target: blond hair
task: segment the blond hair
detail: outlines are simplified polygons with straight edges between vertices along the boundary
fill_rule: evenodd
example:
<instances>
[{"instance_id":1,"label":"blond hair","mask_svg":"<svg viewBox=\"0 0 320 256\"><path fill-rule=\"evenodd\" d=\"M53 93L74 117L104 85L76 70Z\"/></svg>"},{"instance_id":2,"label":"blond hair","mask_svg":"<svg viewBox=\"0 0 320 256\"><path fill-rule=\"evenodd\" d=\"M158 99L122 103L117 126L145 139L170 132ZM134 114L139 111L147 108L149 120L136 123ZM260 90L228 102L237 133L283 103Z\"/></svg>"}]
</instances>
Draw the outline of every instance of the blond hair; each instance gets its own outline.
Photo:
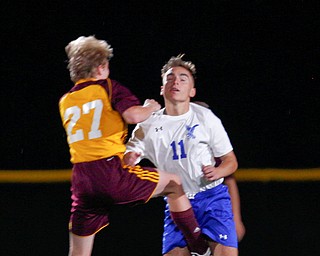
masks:
<instances>
[{"instance_id":1,"label":"blond hair","mask_svg":"<svg viewBox=\"0 0 320 256\"><path fill-rule=\"evenodd\" d=\"M195 65L190 61L186 61L182 60L182 57L186 54L179 54L178 56L174 57L174 56L170 58L170 60L165 64L161 70L161 76L162 76L171 68L180 66L189 70L193 77L195 78L196 70Z\"/></svg>"},{"instance_id":2,"label":"blond hair","mask_svg":"<svg viewBox=\"0 0 320 256\"><path fill-rule=\"evenodd\" d=\"M100 65L106 64L110 60L113 55L113 50L107 42L103 40L99 40L92 36L84 37L86 36L82 36L77 39L70 42L65 48L66 53L68 57L68 68L70 73L70 77L73 82L77 82L78 80L83 79L95 77L96 73L96 68Z\"/></svg>"}]
</instances>

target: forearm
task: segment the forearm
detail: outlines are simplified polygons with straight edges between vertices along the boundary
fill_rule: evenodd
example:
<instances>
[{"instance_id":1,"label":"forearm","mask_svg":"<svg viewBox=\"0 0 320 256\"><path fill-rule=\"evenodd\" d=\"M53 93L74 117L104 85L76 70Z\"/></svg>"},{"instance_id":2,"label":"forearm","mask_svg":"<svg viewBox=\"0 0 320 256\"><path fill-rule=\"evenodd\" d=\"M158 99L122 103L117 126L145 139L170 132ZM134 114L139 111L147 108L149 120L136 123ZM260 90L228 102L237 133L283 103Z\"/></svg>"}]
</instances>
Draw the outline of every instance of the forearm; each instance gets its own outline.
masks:
<instances>
[{"instance_id":1,"label":"forearm","mask_svg":"<svg viewBox=\"0 0 320 256\"><path fill-rule=\"evenodd\" d=\"M235 155L232 151L226 155L221 157L221 162L219 166L218 165L217 170L219 174L219 176L224 177L230 176L231 175L236 171L238 167L238 163Z\"/></svg>"},{"instance_id":2,"label":"forearm","mask_svg":"<svg viewBox=\"0 0 320 256\"><path fill-rule=\"evenodd\" d=\"M128 165L133 166L139 162L141 158L140 159L141 154L137 152L128 152L126 153L125 154L123 160L126 165Z\"/></svg>"},{"instance_id":3,"label":"forearm","mask_svg":"<svg viewBox=\"0 0 320 256\"><path fill-rule=\"evenodd\" d=\"M236 170L238 166L237 160L233 152L234 151L232 151L227 154L218 158L222 161L221 162L218 167L214 167L213 165L202 166L202 170L206 179L211 181L226 177L234 173Z\"/></svg>"},{"instance_id":4,"label":"forearm","mask_svg":"<svg viewBox=\"0 0 320 256\"><path fill-rule=\"evenodd\" d=\"M130 124L136 124L144 121L154 112L160 109L160 104L154 100L146 100L143 106L139 105L140 106L133 106L129 108L122 113L122 116L127 123Z\"/></svg>"},{"instance_id":5,"label":"forearm","mask_svg":"<svg viewBox=\"0 0 320 256\"><path fill-rule=\"evenodd\" d=\"M219 163L218 167L215 167L216 179L224 178L229 176L231 175L237 170L238 166L238 162L236 157L233 151L232 151L227 154L223 156L219 157L219 159L220 163Z\"/></svg>"}]
</instances>

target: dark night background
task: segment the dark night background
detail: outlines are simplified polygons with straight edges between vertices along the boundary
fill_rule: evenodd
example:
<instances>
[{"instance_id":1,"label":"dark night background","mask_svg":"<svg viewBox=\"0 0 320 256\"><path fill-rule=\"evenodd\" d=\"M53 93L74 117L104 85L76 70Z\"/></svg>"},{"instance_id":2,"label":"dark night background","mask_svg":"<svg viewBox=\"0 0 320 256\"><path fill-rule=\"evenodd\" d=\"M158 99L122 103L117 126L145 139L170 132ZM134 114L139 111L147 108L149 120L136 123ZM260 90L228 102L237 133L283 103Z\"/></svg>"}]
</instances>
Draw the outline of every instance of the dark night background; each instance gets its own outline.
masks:
<instances>
[{"instance_id":1,"label":"dark night background","mask_svg":"<svg viewBox=\"0 0 320 256\"><path fill-rule=\"evenodd\" d=\"M160 71L165 62L172 56L182 53L186 54L185 59L195 63L197 70L197 95L195 100L206 101L222 121L230 137L239 161L239 168L307 168L320 167L320 69L320 1L296 0L244 0L240 1L224 0L198 1L67 1L4 1L0 2L1 14L1 70L2 82L0 98L2 123L0 141L2 149L0 168L6 170L55 169L70 168L68 148L58 109L59 98L71 88L64 49L69 42L80 36L96 35L97 39L105 39L114 48L114 58L110 61L111 77L128 86L142 101L147 98L154 98L162 102L158 92L161 84ZM319 249L308 238L319 234L312 217L306 225L300 225L306 213L316 216L316 208L308 208L308 204L315 204L319 190L319 183L301 184L283 186L278 184L239 184L247 226L251 231L242 243L242 255L319 255ZM1 188L1 205L8 205L9 195L13 197L12 208L2 211L1 226L9 223L11 232L17 237L10 237L9 228L5 229L8 242L1 246L6 255L43 255L42 245L52 252L45 255L66 255L68 235L54 225L62 219L67 222L69 206L68 184L21 185L3 184ZM145 227L152 224L155 202L146 207L128 211L124 218L143 216ZM50 216L41 227L35 227L26 220L16 221L13 214L20 210L15 202L24 210L28 209L24 216L36 214L30 218L39 220L44 216ZM29 245L22 254L14 245L33 236L39 243L38 251ZM295 217L290 217L291 222L283 225L283 211L276 212L273 202L283 205L280 209L296 210ZM133 230L141 227L129 226L120 237L110 231L114 244L123 239L136 235ZM267 218L278 219L272 225L260 226L265 217L258 212L274 212ZM297 238L283 238L285 232L292 234L293 225L306 236ZM55 237L49 241L63 241L63 246L46 244L44 232ZM107 255L125 255L124 243L119 253L111 252ZM160 221L150 231L161 229L161 210L159 210ZM42 204L54 210L47 209L43 212L35 207ZM156 247L156 254L134 252L133 255L156 255L160 250ZM46 191L49 200L44 199L36 191ZM295 191L305 192L308 196L292 195ZM299 210L294 203L296 199L300 204ZM282 196L272 195L273 190ZM161 246L161 240L157 240L156 245ZM279 242L279 248L274 245L275 241ZM114 221L119 223L123 220L119 218ZM16 249L9 253L7 248ZM135 246L128 245L128 251ZM147 233L144 237L153 237ZM282 227L276 231L271 229Z\"/></svg>"}]
</instances>

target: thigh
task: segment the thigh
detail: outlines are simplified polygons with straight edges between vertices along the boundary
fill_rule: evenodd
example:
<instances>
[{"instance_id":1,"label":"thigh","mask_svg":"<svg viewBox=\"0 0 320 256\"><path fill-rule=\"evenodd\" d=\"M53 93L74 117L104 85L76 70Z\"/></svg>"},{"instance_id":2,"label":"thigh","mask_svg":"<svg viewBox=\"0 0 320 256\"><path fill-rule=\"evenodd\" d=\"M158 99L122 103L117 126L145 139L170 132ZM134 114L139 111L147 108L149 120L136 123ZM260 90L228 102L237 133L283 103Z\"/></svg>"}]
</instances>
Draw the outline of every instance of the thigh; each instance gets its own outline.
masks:
<instances>
[{"instance_id":1,"label":"thigh","mask_svg":"<svg viewBox=\"0 0 320 256\"><path fill-rule=\"evenodd\" d=\"M69 243L70 241L69 250L69 256L79 255L86 256L90 256L92 251L94 240L95 235L85 236L85 237L74 235L76 234L70 233L69 236Z\"/></svg>"},{"instance_id":2,"label":"thigh","mask_svg":"<svg viewBox=\"0 0 320 256\"><path fill-rule=\"evenodd\" d=\"M175 248L169 252L163 255L166 256L190 256L190 253L187 247L181 248L177 247Z\"/></svg>"},{"instance_id":3,"label":"thigh","mask_svg":"<svg viewBox=\"0 0 320 256\"><path fill-rule=\"evenodd\" d=\"M236 233L231 204L230 197L226 185L220 185L217 187L197 194L195 199L191 201L197 218L201 227L202 231L209 239L225 246L237 248L238 245L237 240Z\"/></svg>"},{"instance_id":4,"label":"thigh","mask_svg":"<svg viewBox=\"0 0 320 256\"><path fill-rule=\"evenodd\" d=\"M91 235L97 232L109 224L109 213L114 204L128 204L133 205L139 203L145 203L150 199L158 182L158 174L156 170L152 168L142 168L138 166L132 167L123 167L121 161L118 157L112 157L110 158L89 162L76 164L74 165L72 181L72 206L70 222L71 232L82 236Z\"/></svg>"},{"instance_id":5,"label":"thigh","mask_svg":"<svg viewBox=\"0 0 320 256\"><path fill-rule=\"evenodd\" d=\"M182 188L182 184L180 179L177 175L163 171L157 170L157 171L159 175L159 181L157 185L156 189L154 193L154 196L160 196L158 195L164 196L170 193L179 193L184 194L184 192Z\"/></svg>"},{"instance_id":6,"label":"thigh","mask_svg":"<svg viewBox=\"0 0 320 256\"><path fill-rule=\"evenodd\" d=\"M234 247L226 246L215 242L209 241L209 245L212 253L212 256L238 256L238 249Z\"/></svg>"},{"instance_id":7,"label":"thigh","mask_svg":"<svg viewBox=\"0 0 320 256\"><path fill-rule=\"evenodd\" d=\"M155 168L147 167L142 167L138 165L133 167L131 166L124 166L121 177L121 181L116 187L117 191L113 192L116 205L117 204L132 204L145 203L151 199L155 194L156 188L159 182L160 176L158 172Z\"/></svg>"},{"instance_id":8,"label":"thigh","mask_svg":"<svg viewBox=\"0 0 320 256\"><path fill-rule=\"evenodd\" d=\"M90 204L94 203L103 207L114 204L128 204L138 202L147 202L153 194L159 181L159 175L156 169L147 167L133 166L123 166L119 157L110 157L112 158L98 160L90 162L76 164L74 168L72 180L72 187L74 198L80 198Z\"/></svg>"}]
</instances>

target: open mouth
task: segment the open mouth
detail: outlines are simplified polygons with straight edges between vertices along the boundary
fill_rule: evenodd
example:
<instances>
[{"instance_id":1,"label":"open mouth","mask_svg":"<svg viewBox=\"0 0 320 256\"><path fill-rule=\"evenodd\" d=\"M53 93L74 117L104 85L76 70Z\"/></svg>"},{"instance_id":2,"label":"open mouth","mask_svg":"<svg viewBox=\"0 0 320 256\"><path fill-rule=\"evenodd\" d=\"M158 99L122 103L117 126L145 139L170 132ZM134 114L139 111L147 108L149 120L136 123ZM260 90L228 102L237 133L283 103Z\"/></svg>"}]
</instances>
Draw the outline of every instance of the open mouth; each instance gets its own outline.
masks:
<instances>
[{"instance_id":1,"label":"open mouth","mask_svg":"<svg viewBox=\"0 0 320 256\"><path fill-rule=\"evenodd\" d=\"M177 92L181 91L180 90L174 87L170 89L170 91Z\"/></svg>"}]
</instances>

